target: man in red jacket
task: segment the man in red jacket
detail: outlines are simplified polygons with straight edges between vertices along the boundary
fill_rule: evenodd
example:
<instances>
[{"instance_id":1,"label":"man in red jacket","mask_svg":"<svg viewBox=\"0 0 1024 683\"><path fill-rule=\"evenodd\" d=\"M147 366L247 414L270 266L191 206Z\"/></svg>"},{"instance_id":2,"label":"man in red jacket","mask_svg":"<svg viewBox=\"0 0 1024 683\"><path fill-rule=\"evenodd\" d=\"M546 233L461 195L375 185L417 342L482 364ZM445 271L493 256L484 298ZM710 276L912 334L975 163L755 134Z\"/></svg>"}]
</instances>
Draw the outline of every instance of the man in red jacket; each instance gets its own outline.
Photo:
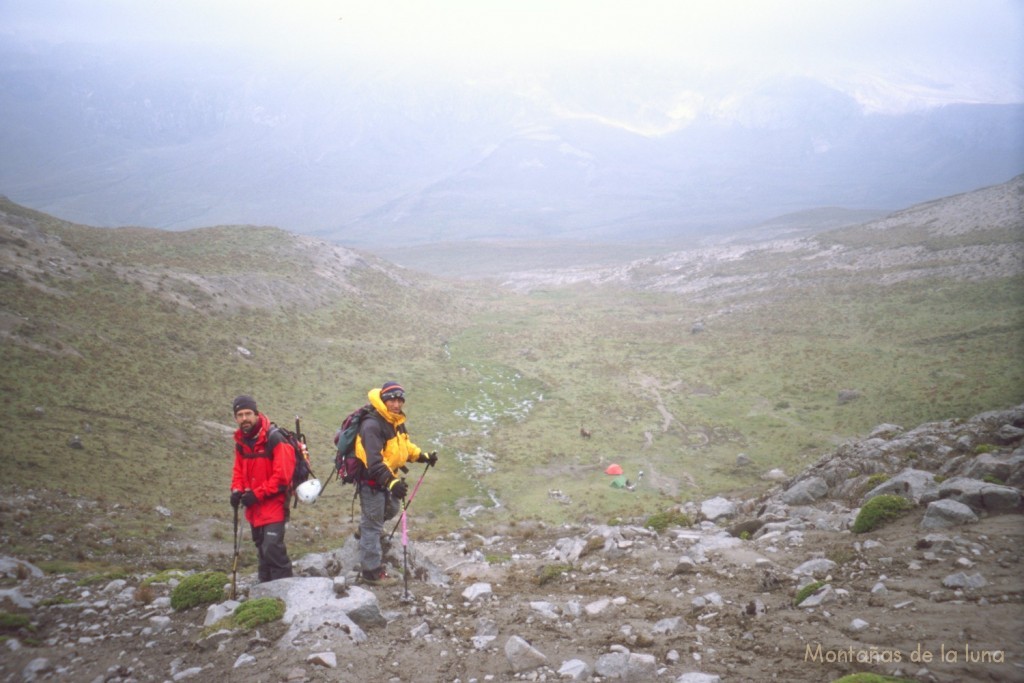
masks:
<instances>
[{"instance_id":1,"label":"man in red jacket","mask_svg":"<svg viewBox=\"0 0 1024 683\"><path fill-rule=\"evenodd\" d=\"M233 401L233 412L238 429L235 433L235 456L231 486L230 504L236 508L240 504L245 506L245 518L250 523L252 536L258 555L258 575L260 583L293 576L292 567L284 542L287 514L287 491L295 464L294 450L284 439L269 439L270 422L266 416L259 413L256 402L251 396L241 395Z\"/></svg>"}]
</instances>

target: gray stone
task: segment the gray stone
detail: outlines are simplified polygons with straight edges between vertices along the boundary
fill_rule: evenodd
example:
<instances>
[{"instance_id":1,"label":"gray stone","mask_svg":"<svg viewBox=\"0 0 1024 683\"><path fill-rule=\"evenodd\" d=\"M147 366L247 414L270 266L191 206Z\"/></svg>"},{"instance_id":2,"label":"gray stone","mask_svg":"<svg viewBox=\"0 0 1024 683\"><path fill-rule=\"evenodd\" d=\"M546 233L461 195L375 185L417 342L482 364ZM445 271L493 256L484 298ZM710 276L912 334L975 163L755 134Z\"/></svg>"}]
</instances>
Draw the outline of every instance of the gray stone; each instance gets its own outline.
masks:
<instances>
[{"instance_id":1,"label":"gray stone","mask_svg":"<svg viewBox=\"0 0 1024 683\"><path fill-rule=\"evenodd\" d=\"M242 666L248 665L252 665L256 664L256 658L252 655L248 653L243 653L236 659L234 663L232 668L236 669Z\"/></svg>"},{"instance_id":2,"label":"gray stone","mask_svg":"<svg viewBox=\"0 0 1024 683\"><path fill-rule=\"evenodd\" d=\"M830 584L826 584L804 599L798 606L801 608L811 608L816 607L833 602L837 599L836 593Z\"/></svg>"},{"instance_id":3,"label":"gray stone","mask_svg":"<svg viewBox=\"0 0 1024 683\"><path fill-rule=\"evenodd\" d=\"M26 609L32 609L35 605L35 601L27 598L16 588L11 588L7 589L0 589L0 605L5 601L9 601L19 608Z\"/></svg>"},{"instance_id":4,"label":"gray stone","mask_svg":"<svg viewBox=\"0 0 1024 683\"><path fill-rule=\"evenodd\" d=\"M338 597L334 592L332 579L320 577L293 577L257 584L250 589L249 598L274 597L282 599L287 606L282 621L289 625L289 631L279 640L279 646L286 647L320 630L328 630L336 636L340 633L346 634L351 641L357 643L365 641L366 637L363 627L382 626L386 621L380 611L376 596L371 592L359 587L352 587L346 597Z\"/></svg>"},{"instance_id":5,"label":"gray stone","mask_svg":"<svg viewBox=\"0 0 1024 683\"><path fill-rule=\"evenodd\" d=\"M171 626L171 617L164 615L154 615L149 618L151 633L159 633L167 629Z\"/></svg>"},{"instance_id":6,"label":"gray stone","mask_svg":"<svg viewBox=\"0 0 1024 683\"><path fill-rule=\"evenodd\" d=\"M557 620L559 615L555 605L547 601L531 601L529 604L532 611L549 620Z\"/></svg>"},{"instance_id":7,"label":"gray stone","mask_svg":"<svg viewBox=\"0 0 1024 683\"><path fill-rule=\"evenodd\" d=\"M37 680L42 676L46 676L55 670L49 659L43 658L35 658L28 663L22 670L22 680L25 682L31 682Z\"/></svg>"},{"instance_id":8,"label":"gray stone","mask_svg":"<svg viewBox=\"0 0 1024 683\"><path fill-rule=\"evenodd\" d=\"M922 529L932 529L945 528L977 522L978 518L970 507L952 499L940 499L929 504L920 524Z\"/></svg>"},{"instance_id":9,"label":"gray stone","mask_svg":"<svg viewBox=\"0 0 1024 683\"><path fill-rule=\"evenodd\" d=\"M820 477L813 476L796 483L784 492L781 497L782 502L791 505L808 505L825 496L828 492L828 487L826 481Z\"/></svg>"},{"instance_id":10,"label":"gray stone","mask_svg":"<svg viewBox=\"0 0 1024 683\"><path fill-rule=\"evenodd\" d=\"M678 617L665 618L660 620L655 623L652 629L652 633L656 635L663 634L670 634L676 632L683 622L682 617Z\"/></svg>"},{"instance_id":11,"label":"gray stone","mask_svg":"<svg viewBox=\"0 0 1024 683\"><path fill-rule=\"evenodd\" d=\"M1024 429L1008 424L999 428L996 433L996 437L998 441L1004 444L1011 444L1024 438Z\"/></svg>"},{"instance_id":12,"label":"gray stone","mask_svg":"<svg viewBox=\"0 0 1024 683\"><path fill-rule=\"evenodd\" d=\"M19 572L37 578L41 578L45 575L43 571L33 564L26 561L7 556L0 556L0 576L5 576L11 578L18 578Z\"/></svg>"},{"instance_id":13,"label":"gray stone","mask_svg":"<svg viewBox=\"0 0 1024 683\"><path fill-rule=\"evenodd\" d=\"M823 558L817 558L805 562L793 569L793 573L799 575L805 575L817 577L821 577L825 576L835 568L836 564L834 561Z\"/></svg>"},{"instance_id":14,"label":"gray stone","mask_svg":"<svg viewBox=\"0 0 1024 683\"><path fill-rule=\"evenodd\" d=\"M970 590L980 588L987 585L987 581L978 573L969 576L964 571L947 576L943 581L943 586L950 588L961 588Z\"/></svg>"},{"instance_id":15,"label":"gray stone","mask_svg":"<svg viewBox=\"0 0 1024 683\"><path fill-rule=\"evenodd\" d=\"M574 538L562 538L557 541L554 547L545 553L546 559L556 560L565 563L576 563L587 546L587 542L583 538L576 537Z\"/></svg>"},{"instance_id":16,"label":"gray stone","mask_svg":"<svg viewBox=\"0 0 1024 683\"><path fill-rule=\"evenodd\" d=\"M736 507L733 502L723 497L719 496L702 502L700 507L701 513L705 518L711 521L716 521L720 519L732 517L736 515Z\"/></svg>"},{"instance_id":17,"label":"gray stone","mask_svg":"<svg viewBox=\"0 0 1024 683\"><path fill-rule=\"evenodd\" d=\"M997 513L1016 511L1021 505L1021 492L1012 487L992 484L980 480L963 477L956 477L945 481L940 484L938 494L940 499L950 498L971 507L974 511L984 511Z\"/></svg>"},{"instance_id":18,"label":"gray stone","mask_svg":"<svg viewBox=\"0 0 1024 683\"><path fill-rule=\"evenodd\" d=\"M689 672L683 674L676 679L676 683L721 683L721 678L717 675L700 672Z\"/></svg>"},{"instance_id":19,"label":"gray stone","mask_svg":"<svg viewBox=\"0 0 1024 683\"><path fill-rule=\"evenodd\" d=\"M744 542L740 539L731 535L726 531L722 530L712 535L702 535L700 539L689 549L689 554L696 562L705 562L707 554L742 546Z\"/></svg>"},{"instance_id":20,"label":"gray stone","mask_svg":"<svg viewBox=\"0 0 1024 683\"><path fill-rule=\"evenodd\" d=\"M884 423L877 426L872 430L868 436L869 439L891 439L903 433L904 429L900 426L888 423Z\"/></svg>"},{"instance_id":21,"label":"gray stone","mask_svg":"<svg viewBox=\"0 0 1024 683\"><path fill-rule=\"evenodd\" d=\"M203 667L195 666L173 674L171 679L175 682L194 678L203 673Z\"/></svg>"},{"instance_id":22,"label":"gray stone","mask_svg":"<svg viewBox=\"0 0 1024 683\"><path fill-rule=\"evenodd\" d=\"M462 597L469 602L472 602L481 598L492 596L492 589L490 583L480 582L467 587L462 593Z\"/></svg>"},{"instance_id":23,"label":"gray stone","mask_svg":"<svg viewBox=\"0 0 1024 683\"><path fill-rule=\"evenodd\" d=\"M1005 483L1010 480L1015 470L1020 467L1020 458L1016 458L1012 455L993 453L982 453L975 458L966 467L963 472L966 477L980 480L995 479Z\"/></svg>"},{"instance_id":24,"label":"gray stone","mask_svg":"<svg viewBox=\"0 0 1024 683\"><path fill-rule=\"evenodd\" d=\"M203 625L210 626L216 623L222 619L232 614L241 603L235 600L228 600L224 602L210 605L207 610Z\"/></svg>"},{"instance_id":25,"label":"gray stone","mask_svg":"<svg viewBox=\"0 0 1024 683\"><path fill-rule=\"evenodd\" d=\"M655 680L657 673L657 663L654 655L626 652L612 652L600 656L595 664L595 673L599 676L614 680L637 681L646 681Z\"/></svg>"},{"instance_id":26,"label":"gray stone","mask_svg":"<svg viewBox=\"0 0 1024 683\"><path fill-rule=\"evenodd\" d=\"M326 652L315 653L308 656L306 660L309 663L331 669L337 668L337 657L335 653L331 651L324 651Z\"/></svg>"},{"instance_id":27,"label":"gray stone","mask_svg":"<svg viewBox=\"0 0 1024 683\"><path fill-rule=\"evenodd\" d=\"M581 681L587 679L590 675L590 668L588 664L582 660L576 659L564 661L558 670L559 678L565 680Z\"/></svg>"},{"instance_id":28,"label":"gray stone","mask_svg":"<svg viewBox=\"0 0 1024 683\"><path fill-rule=\"evenodd\" d=\"M507 659L514 673L532 670L547 664L548 658L524 639L518 636L512 636L506 642L504 650Z\"/></svg>"},{"instance_id":29,"label":"gray stone","mask_svg":"<svg viewBox=\"0 0 1024 683\"><path fill-rule=\"evenodd\" d=\"M919 504L922 499L930 495L934 499L936 491L935 475L931 472L908 468L869 491L862 499L862 504L879 495L898 495Z\"/></svg>"}]
</instances>

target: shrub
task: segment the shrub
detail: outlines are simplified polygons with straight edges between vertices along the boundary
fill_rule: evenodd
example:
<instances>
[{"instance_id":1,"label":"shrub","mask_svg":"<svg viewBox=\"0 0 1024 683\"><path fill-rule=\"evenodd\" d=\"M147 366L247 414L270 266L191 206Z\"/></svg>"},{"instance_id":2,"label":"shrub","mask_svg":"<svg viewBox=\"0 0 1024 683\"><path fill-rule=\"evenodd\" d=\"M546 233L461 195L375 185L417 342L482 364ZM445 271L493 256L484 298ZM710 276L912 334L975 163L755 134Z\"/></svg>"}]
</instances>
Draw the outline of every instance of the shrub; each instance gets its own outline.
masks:
<instances>
[{"instance_id":1,"label":"shrub","mask_svg":"<svg viewBox=\"0 0 1024 683\"><path fill-rule=\"evenodd\" d=\"M974 449L974 453L977 455L993 452L993 451L997 450L995 446L991 444L978 444Z\"/></svg>"},{"instance_id":2,"label":"shrub","mask_svg":"<svg viewBox=\"0 0 1024 683\"><path fill-rule=\"evenodd\" d=\"M255 599L245 602L235 609L232 619L236 627L247 630L266 623L282 618L285 612L285 603L279 598L268 597Z\"/></svg>"},{"instance_id":3,"label":"shrub","mask_svg":"<svg viewBox=\"0 0 1024 683\"><path fill-rule=\"evenodd\" d=\"M659 533L663 532L670 526L689 526L693 523L689 516L684 513L673 510L655 514L651 516L645 521L644 526L654 530Z\"/></svg>"},{"instance_id":4,"label":"shrub","mask_svg":"<svg viewBox=\"0 0 1024 683\"><path fill-rule=\"evenodd\" d=\"M142 581L142 586L148 586L155 583L168 583L172 580L179 580L187 576L187 571L180 569L166 569L155 575L148 577Z\"/></svg>"},{"instance_id":5,"label":"shrub","mask_svg":"<svg viewBox=\"0 0 1024 683\"><path fill-rule=\"evenodd\" d=\"M489 565L502 564L511 560L511 556L505 553L498 554L485 554L485 560Z\"/></svg>"},{"instance_id":6,"label":"shrub","mask_svg":"<svg viewBox=\"0 0 1024 683\"><path fill-rule=\"evenodd\" d=\"M891 477L886 473L882 472L870 475L860 487L860 495L862 496L888 480Z\"/></svg>"},{"instance_id":7,"label":"shrub","mask_svg":"<svg viewBox=\"0 0 1024 683\"><path fill-rule=\"evenodd\" d=\"M103 573L90 575L78 580L77 585L85 587L88 586L120 579L126 579L129 575L127 571L123 569L114 569Z\"/></svg>"},{"instance_id":8,"label":"shrub","mask_svg":"<svg viewBox=\"0 0 1024 683\"><path fill-rule=\"evenodd\" d=\"M45 607L58 605L71 604L75 601L70 598L65 596L56 596L44 599L39 602L39 606Z\"/></svg>"},{"instance_id":9,"label":"shrub","mask_svg":"<svg viewBox=\"0 0 1024 683\"><path fill-rule=\"evenodd\" d=\"M156 598L153 588L147 584L145 585L141 585L134 590L133 597L135 601L144 604L149 604Z\"/></svg>"},{"instance_id":10,"label":"shrub","mask_svg":"<svg viewBox=\"0 0 1024 683\"><path fill-rule=\"evenodd\" d=\"M224 587L228 580L226 575L222 572L205 572L187 576L173 590L171 596L171 605L174 610L179 611L199 605L216 603L224 598Z\"/></svg>"},{"instance_id":11,"label":"shrub","mask_svg":"<svg viewBox=\"0 0 1024 683\"><path fill-rule=\"evenodd\" d=\"M880 495L873 498L863 505L854 522L851 530L855 533L864 533L875 529L885 523L899 517L901 513L913 507L913 503L904 498L894 495Z\"/></svg>"},{"instance_id":12,"label":"shrub","mask_svg":"<svg viewBox=\"0 0 1024 683\"><path fill-rule=\"evenodd\" d=\"M580 554L581 558L586 556L592 553L603 549L605 544L605 538L596 535L589 538Z\"/></svg>"},{"instance_id":13,"label":"shrub","mask_svg":"<svg viewBox=\"0 0 1024 683\"><path fill-rule=\"evenodd\" d=\"M851 561L855 558L855 553L850 547L836 546L826 552L826 558L834 562L838 565L843 565Z\"/></svg>"},{"instance_id":14,"label":"shrub","mask_svg":"<svg viewBox=\"0 0 1024 683\"><path fill-rule=\"evenodd\" d=\"M557 564L546 565L541 568L538 573L538 585L541 586L559 577L563 574L568 572L572 569L571 565L556 563Z\"/></svg>"},{"instance_id":15,"label":"shrub","mask_svg":"<svg viewBox=\"0 0 1024 683\"><path fill-rule=\"evenodd\" d=\"M21 629L30 627L30 619L27 615L4 612L0 612L0 632L6 632L17 631Z\"/></svg>"}]
</instances>

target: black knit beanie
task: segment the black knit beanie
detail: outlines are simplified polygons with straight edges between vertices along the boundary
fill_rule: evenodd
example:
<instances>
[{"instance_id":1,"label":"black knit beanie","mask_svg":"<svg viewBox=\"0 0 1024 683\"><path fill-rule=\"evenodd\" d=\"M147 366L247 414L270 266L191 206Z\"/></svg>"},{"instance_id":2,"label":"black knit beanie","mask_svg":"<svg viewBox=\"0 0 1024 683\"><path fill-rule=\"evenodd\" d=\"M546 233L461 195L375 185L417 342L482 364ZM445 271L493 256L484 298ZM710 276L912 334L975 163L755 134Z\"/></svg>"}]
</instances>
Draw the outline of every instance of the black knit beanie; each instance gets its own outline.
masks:
<instances>
[{"instance_id":1,"label":"black knit beanie","mask_svg":"<svg viewBox=\"0 0 1024 683\"><path fill-rule=\"evenodd\" d=\"M249 409L258 414L258 410L256 402L253 397L246 395L240 395L235 398L232 405L233 407L233 414L237 414L240 410Z\"/></svg>"}]
</instances>

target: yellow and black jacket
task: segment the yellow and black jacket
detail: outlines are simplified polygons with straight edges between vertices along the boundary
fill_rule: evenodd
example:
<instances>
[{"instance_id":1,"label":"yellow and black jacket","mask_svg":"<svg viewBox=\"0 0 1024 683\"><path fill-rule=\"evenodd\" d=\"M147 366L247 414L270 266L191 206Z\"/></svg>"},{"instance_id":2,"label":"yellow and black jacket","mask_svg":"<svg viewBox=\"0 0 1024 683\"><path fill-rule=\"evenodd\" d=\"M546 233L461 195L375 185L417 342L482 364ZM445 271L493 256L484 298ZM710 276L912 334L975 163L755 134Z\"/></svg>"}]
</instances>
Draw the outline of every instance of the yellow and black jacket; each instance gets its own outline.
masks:
<instances>
[{"instance_id":1,"label":"yellow and black jacket","mask_svg":"<svg viewBox=\"0 0 1024 683\"><path fill-rule=\"evenodd\" d=\"M409 439L405 425L406 417L404 413L393 414L389 412L380 397L380 388L375 388L368 391L368 399L374 410L368 412L361 423L355 445L355 455L366 467L363 479L363 483L384 488L399 475L396 473L410 461L420 461L423 451Z\"/></svg>"}]
</instances>

